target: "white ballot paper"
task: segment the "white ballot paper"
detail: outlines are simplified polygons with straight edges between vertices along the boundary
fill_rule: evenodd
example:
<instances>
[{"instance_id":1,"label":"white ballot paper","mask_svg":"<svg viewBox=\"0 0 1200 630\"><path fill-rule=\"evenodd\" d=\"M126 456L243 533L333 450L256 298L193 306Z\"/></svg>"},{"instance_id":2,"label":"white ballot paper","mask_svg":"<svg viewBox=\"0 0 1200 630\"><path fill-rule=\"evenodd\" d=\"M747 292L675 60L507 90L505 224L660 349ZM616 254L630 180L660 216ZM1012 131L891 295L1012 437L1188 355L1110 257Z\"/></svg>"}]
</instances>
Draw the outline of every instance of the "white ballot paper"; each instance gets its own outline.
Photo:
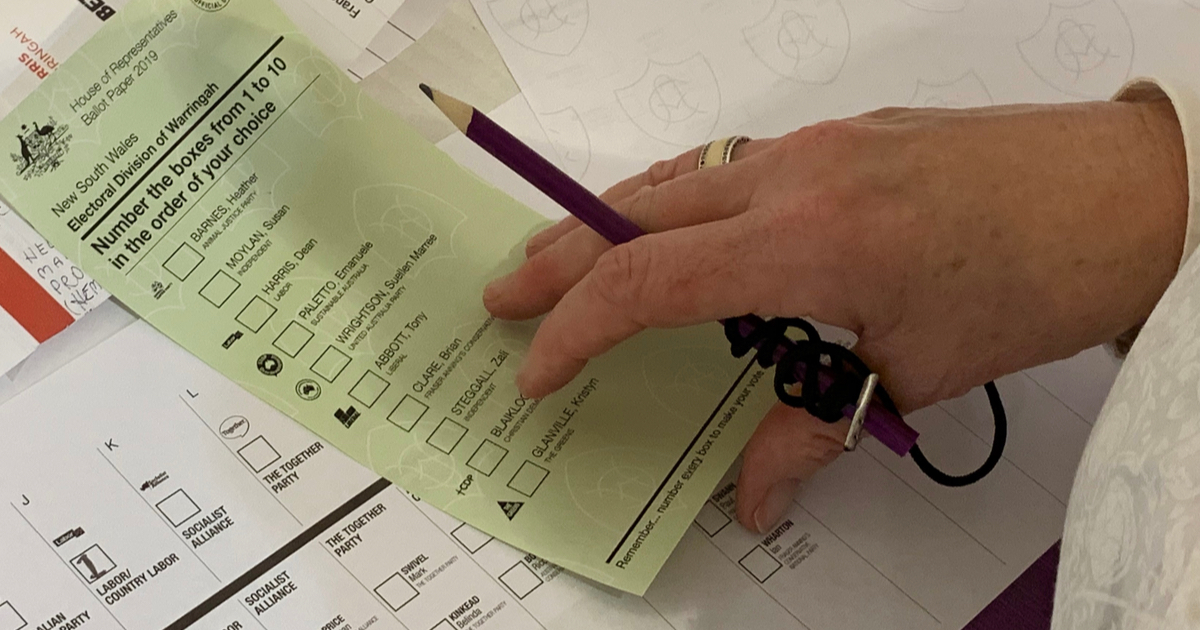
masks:
<instances>
[{"instance_id":1,"label":"white ballot paper","mask_svg":"<svg viewBox=\"0 0 1200 630\"><path fill-rule=\"evenodd\" d=\"M0 630L87 628L91 630L228 629L587 630L604 628L697 630L713 628L823 630L960 628L1058 538L1074 468L1096 410L1112 377L1114 363L1100 350L999 381L1011 422L1007 457L987 479L967 489L940 488L874 441L841 457L806 486L778 528L765 537L749 533L732 519L736 490L733 473L722 482L643 599L603 588L496 541L390 485L140 322L125 327L72 363L0 406L0 423L9 450L0 467ZM949 467L976 465L986 454L991 421L983 395L971 396L912 414L928 455ZM457 135L440 146L535 209L546 208L545 199ZM531 116L518 99L494 115L524 137ZM1082 370L1094 376L1087 384L1069 377Z\"/></svg>"},{"instance_id":2,"label":"white ballot paper","mask_svg":"<svg viewBox=\"0 0 1200 630\"><path fill-rule=\"evenodd\" d=\"M396 488L228 381L139 320L0 409L11 453L0 464L0 630L61 627L137 630L168 628L361 628L454 629L594 628L899 629L960 628L1057 537L1069 475L1037 467L1027 440L1035 414L1069 460L1087 424L1028 377L1016 377L1002 386L1015 415L1013 461L1003 462L994 476L967 492L941 491L873 447L841 458L799 497L787 520L765 538L750 534L730 519L736 491L731 478L722 483L644 599L603 589L467 527ZM940 408L919 424L972 453L987 448Z\"/></svg>"},{"instance_id":3,"label":"white ballot paper","mask_svg":"<svg viewBox=\"0 0 1200 630\"><path fill-rule=\"evenodd\" d=\"M650 163L726 135L775 136L821 120L854 115L884 106L964 107L1017 102L1054 102L1110 98L1123 82L1137 76L1166 74L1194 80L1200 51L1200 3L1195 0L1037 0L1017 2L970 0L713 0L709 2L617 0L471 0L568 173L598 190Z\"/></svg>"}]
</instances>

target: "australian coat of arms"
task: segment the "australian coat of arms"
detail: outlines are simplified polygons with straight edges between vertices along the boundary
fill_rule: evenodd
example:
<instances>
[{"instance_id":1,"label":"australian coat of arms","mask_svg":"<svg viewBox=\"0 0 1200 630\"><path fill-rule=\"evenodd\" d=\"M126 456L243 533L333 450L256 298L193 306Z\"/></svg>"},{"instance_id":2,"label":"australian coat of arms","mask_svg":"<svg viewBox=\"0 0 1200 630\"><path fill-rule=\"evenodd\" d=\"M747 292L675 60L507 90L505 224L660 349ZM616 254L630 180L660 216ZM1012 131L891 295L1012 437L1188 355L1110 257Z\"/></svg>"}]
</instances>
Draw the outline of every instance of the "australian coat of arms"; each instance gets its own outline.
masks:
<instances>
[{"instance_id":1,"label":"australian coat of arms","mask_svg":"<svg viewBox=\"0 0 1200 630\"><path fill-rule=\"evenodd\" d=\"M67 125L58 125L51 116L43 126L34 121L31 125L22 125L20 133L17 137L20 148L20 153L10 153L10 156L17 166L17 174L27 181L32 177L43 175L56 169L69 150L69 143L71 139Z\"/></svg>"}]
</instances>

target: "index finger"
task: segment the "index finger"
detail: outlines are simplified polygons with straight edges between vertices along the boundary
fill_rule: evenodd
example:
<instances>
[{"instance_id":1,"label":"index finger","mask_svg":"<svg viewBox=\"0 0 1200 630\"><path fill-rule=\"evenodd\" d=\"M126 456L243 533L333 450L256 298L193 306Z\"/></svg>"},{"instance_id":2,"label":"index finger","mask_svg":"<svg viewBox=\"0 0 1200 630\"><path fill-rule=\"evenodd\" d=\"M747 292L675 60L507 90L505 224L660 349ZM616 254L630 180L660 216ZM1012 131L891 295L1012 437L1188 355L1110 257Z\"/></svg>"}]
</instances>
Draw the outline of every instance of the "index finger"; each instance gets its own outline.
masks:
<instances>
[{"instance_id":1,"label":"index finger","mask_svg":"<svg viewBox=\"0 0 1200 630\"><path fill-rule=\"evenodd\" d=\"M732 218L649 235L609 250L580 282L570 289L540 325L516 381L524 396L537 399L559 389L579 374L587 362L648 327L669 328L704 323L764 310L775 298L770 281L772 260L749 234L754 233L754 220L742 215Z\"/></svg>"}]
</instances>

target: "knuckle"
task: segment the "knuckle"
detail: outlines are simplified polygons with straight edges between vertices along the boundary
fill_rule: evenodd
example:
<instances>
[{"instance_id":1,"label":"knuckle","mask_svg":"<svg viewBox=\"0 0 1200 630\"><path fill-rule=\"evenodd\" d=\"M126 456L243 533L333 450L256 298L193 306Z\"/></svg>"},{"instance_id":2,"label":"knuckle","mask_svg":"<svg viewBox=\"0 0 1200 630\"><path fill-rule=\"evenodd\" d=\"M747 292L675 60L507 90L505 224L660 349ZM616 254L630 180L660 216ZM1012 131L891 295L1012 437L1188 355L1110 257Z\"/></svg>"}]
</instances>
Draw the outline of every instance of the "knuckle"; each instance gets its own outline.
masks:
<instances>
[{"instance_id":1,"label":"knuckle","mask_svg":"<svg viewBox=\"0 0 1200 630\"><path fill-rule=\"evenodd\" d=\"M851 218L851 200L842 186L825 184L812 187L780 203L765 205L759 214L762 225L761 231L766 236L771 237L773 244L782 245L789 241L817 244L821 240L832 239L840 225L846 225Z\"/></svg>"},{"instance_id":2,"label":"knuckle","mask_svg":"<svg viewBox=\"0 0 1200 630\"><path fill-rule=\"evenodd\" d=\"M537 253L545 248L548 237L543 233L539 233L526 241L524 250L527 258L532 258Z\"/></svg>"},{"instance_id":3,"label":"knuckle","mask_svg":"<svg viewBox=\"0 0 1200 630\"><path fill-rule=\"evenodd\" d=\"M861 115L862 118L881 119L889 119L899 117L912 111L910 108L897 106L887 106L871 110Z\"/></svg>"},{"instance_id":4,"label":"knuckle","mask_svg":"<svg viewBox=\"0 0 1200 630\"><path fill-rule=\"evenodd\" d=\"M680 158L655 161L646 171L646 183L652 186L657 185L677 177L680 169Z\"/></svg>"},{"instance_id":5,"label":"knuckle","mask_svg":"<svg viewBox=\"0 0 1200 630\"><path fill-rule=\"evenodd\" d=\"M847 120L832 120L797 130L787 137L779 163L801 183L780 203L789 207L779 209L777 220L792 223L799 219L818 222L824 226L830 221L844 221L865 205L895 177L881 166L881 155L890 150L891 144L883 139L879 132L868 127Z\"/></svg>"},{"instance_id":6,"label":"knuckle","mask_svg":"<svg viewBox=\"0 0 1200 630\"><path fill-rule=\"evenodd\" d=\"M810 435L801 443L807 458L823 467L831 463L843 452L847 434L849 430L849 423L845 421L834 423L827 423L819 419L809 416L807 425L810 429Z\"/></svg>"},{"instance_id":7,"label":"knuckle","mask_svg":"<svg viewBox=\"0 0 1200 630\"><path fill-rule=\"evenodd\" d=\"M642 187L634 193L625 205L624 214L633 222L643 229L653 231L653 219L658 187L648 185Z\"/></svg>"},{"instance_id":8,"label":"knuckle","mask_svg":"<svg viewBox=\"0 0 1200 630\"><path fill-rule=\"evenodd\" d=\"M598 298L619 311L630 311L640 300L645 290L649 273L649 257L644 247L627 244L610 250L599 258L593 270L595 293Z\"/></svg>"},{"instance_id":9,"label":"knuckle","mask_svg":"<svg viewBox=\"0 0 1200 630\"><path fill-rule=\"evenodd\" d=\"M864 130L862 126L849 120L841 119L834 119L820 122L800 128L790 133L785 137L787 146L795 150L811 151L814 147L829 146L838 146L861 137Z\"/></svg>"}]
</instances>

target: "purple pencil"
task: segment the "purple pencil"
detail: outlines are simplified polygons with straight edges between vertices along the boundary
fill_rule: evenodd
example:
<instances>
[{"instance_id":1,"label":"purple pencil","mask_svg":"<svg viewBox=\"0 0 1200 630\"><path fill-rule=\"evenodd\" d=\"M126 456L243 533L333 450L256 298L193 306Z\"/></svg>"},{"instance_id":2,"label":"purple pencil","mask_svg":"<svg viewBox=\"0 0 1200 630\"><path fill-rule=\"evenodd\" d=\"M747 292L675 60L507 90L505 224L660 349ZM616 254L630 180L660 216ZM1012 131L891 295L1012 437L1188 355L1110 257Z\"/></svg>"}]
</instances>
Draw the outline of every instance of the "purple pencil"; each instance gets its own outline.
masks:
<instances>
[{"instance_id":1,"label":"purple pencil","mask_svg":"<svg viewBox=\"0 0 1200 630\"><path fill-rule=\"evenodd\" d=\"M617 212L583 186L475 108L421 83L419 88L465 136L545 194L586 225L616 246L645 234L636 224ZM919 434L901 418L877 400L873 400L866 412L863 428L902 457L913 448ZM749 319L738 320L737 330L744 340L754 332L756 324ZM791 341L783 341L774 349L775 360L783 356L790 347ZM821 370L819 377L822 389L829 387L834 379L827 371ZM847 417L855 412L856 405L850 403L845 410ZM797 376L802 376L805 366L800 364L796 366Z\"/></svg>"}]
</instances>

